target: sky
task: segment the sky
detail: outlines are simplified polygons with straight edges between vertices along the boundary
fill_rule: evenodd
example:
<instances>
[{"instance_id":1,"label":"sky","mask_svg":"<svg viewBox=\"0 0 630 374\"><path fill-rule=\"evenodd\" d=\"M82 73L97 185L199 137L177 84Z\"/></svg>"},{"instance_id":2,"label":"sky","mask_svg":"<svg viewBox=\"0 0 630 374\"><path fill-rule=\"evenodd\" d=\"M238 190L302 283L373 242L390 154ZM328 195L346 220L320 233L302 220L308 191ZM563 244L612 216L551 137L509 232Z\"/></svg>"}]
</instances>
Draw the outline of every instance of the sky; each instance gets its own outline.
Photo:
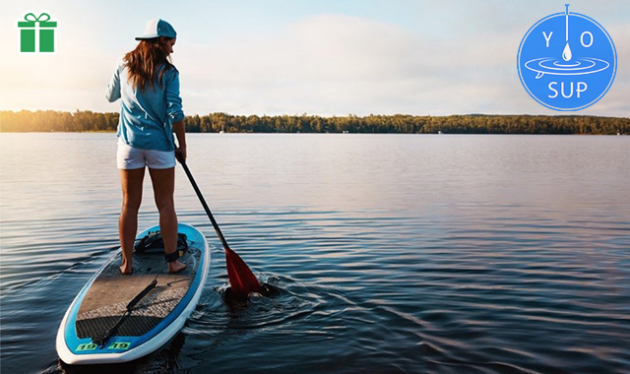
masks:
<instances>
[{"instance_id":1,"label":"sky","mask_svg":"<svg viewBox=\"0 0 630 374\"><path fill-rule=\"evenodd\" d=\"M480 113L495 114L567 114L548 109L532 99L523 87L518 76L516 58L521 40L532 25L547 15L564 11L565 1L496 1L492 0L428 1L261 0L253 1L131 1L127 0L55 1L3 0L0 4L0 29L4 40L0 61L0 110L43 110L119 112L121 102L107 103L104 94L118 58L135 47L134 37L143 33L146 20L163 18L175 26L178 36L172 59L180 73L181 93L185 114L204 114L216 112L244 115L314 114L323 116L384 114L441 115ZM570 1L570 10L587 15L604 26L615 43L618 59L617 77L606 96L591 107L571 114L629 117L630 110L630 0ZM58 24L56 54L19 54L20 35L16 23L28 12L39 13L47 11Z\"/></svg>"}]
</instances>

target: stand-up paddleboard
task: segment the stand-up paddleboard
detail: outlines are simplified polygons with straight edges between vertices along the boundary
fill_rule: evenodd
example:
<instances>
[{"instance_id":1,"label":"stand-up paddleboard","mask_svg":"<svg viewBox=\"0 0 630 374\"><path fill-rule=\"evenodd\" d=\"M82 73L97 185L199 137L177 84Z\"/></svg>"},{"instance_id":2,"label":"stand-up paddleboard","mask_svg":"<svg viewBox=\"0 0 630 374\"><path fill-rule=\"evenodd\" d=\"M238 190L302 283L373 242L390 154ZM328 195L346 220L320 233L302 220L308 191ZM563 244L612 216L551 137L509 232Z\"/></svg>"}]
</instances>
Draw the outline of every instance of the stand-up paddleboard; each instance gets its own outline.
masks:
<instances>
[{"instance_id":1,"label":"stand-up paddleboard","mask_svg":"<svg viewBox=\"0 0 630 374\"><path fill-rule=\"evenodd\" d=\"M179 261L188 266L177 274L168 274L162 241L157 234L160 226L151 227L138 234L133 257L133 275L120 275L121 252L117 251L84 287L72 303L61 322L56 341L57 352L62 361L69 364L90 364L127 362L154 352L168 342L183 326L186 320L197 304L207 276L210 262L210 251L204 235L191 225L179 224L178 250L181 256ZM140 251L143 244L145 249Z\"/></svg>"}]
</instances>

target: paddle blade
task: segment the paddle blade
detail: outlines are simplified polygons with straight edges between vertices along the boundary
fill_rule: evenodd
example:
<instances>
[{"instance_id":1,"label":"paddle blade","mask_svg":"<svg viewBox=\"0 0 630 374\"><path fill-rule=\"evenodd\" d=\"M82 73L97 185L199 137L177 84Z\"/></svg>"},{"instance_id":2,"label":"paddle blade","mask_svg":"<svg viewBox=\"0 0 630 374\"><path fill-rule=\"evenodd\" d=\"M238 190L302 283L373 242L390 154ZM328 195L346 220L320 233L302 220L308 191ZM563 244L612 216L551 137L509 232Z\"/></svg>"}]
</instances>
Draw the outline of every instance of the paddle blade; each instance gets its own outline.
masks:
<instances>
[{"instance_id":1,"label":"paddle blade","mask_svg":"<svg viewBox=\"0 0 630 374\"><path fill-rule=\"evenodd\" d=\"M225 247L226 263L229 281L233 293L238 299L245 300L251 292L255 292L263 294L263 290L255 276L245 263L234 251L227 247Z\"/></svg>"}]
</instances>

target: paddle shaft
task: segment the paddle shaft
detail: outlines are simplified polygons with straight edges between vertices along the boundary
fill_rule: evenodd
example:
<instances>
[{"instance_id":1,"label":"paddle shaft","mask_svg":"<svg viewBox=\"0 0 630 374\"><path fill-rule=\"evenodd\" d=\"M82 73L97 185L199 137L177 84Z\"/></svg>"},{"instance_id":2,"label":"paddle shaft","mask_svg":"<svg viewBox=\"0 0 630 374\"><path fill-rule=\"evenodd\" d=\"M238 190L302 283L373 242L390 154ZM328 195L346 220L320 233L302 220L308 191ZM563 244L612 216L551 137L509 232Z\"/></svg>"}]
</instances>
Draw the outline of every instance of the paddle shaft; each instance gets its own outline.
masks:
<instances>
[{"instance_id":1,"label":"paddle shaft","mask_svg":"<svg viewBox=\"0 0 630 374\"><path fill-rule=\"evenodd\" d=\"M260 285L259 281L247 265L229 246L221 231L208 206L187 165L181 156L178 158L207 214L212 223L214 228L224 247L228 277L232 291L236 297L246 301L250 293L254 292L265 295L265 291Z\"/></svg>"},{"instance_id":2,"label":"paddle shaft","mask_svg":"<svg viewBox=\"0 0 630 374\"><path fill-rule=\"evenodd\" d=\"M203 196L192 175L185 161L179 159L180 162L193 187L207 214L213 226L223 245L226 249L230 249L230 248L220 229L209 208Z\"/></svg>"}]
</instances>

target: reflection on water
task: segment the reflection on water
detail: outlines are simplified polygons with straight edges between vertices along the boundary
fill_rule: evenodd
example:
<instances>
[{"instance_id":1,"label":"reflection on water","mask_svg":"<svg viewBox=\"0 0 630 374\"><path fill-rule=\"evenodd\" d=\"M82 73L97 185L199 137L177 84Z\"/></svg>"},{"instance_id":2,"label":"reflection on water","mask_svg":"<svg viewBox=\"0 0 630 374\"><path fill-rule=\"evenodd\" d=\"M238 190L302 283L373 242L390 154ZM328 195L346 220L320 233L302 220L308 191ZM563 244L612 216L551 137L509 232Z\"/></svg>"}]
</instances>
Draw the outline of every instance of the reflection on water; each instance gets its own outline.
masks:
<instances>
[{"instance_id":1,"label":"reflection on water","mask_svg":"<svg viewBox=\"0 0 630 374\"><path fill-rule=\"evenodd\" d=\"M179 337L155 355L127 365L99 368L100 372L143 373L269 372L350 373L360 372L513 373L624 373L630 366L630 195L630 141L625 137L566 136L269 135L189 135L189 165L229 242L272 291L270 298L254 297L247 307L231 305L221 246L181 168L177 172L176 203L180 221L196 225L206 234L216 255L199 305ZM120 194L114 158L116 143L114 134L0 134L1 191L2 370L8 372L93 372L94 368L59 366L55 351L55 333L64 313L83 285L116 248ZM138 226L144 228L158 221L148 177Z\"/></svg>"}]
</instances>

